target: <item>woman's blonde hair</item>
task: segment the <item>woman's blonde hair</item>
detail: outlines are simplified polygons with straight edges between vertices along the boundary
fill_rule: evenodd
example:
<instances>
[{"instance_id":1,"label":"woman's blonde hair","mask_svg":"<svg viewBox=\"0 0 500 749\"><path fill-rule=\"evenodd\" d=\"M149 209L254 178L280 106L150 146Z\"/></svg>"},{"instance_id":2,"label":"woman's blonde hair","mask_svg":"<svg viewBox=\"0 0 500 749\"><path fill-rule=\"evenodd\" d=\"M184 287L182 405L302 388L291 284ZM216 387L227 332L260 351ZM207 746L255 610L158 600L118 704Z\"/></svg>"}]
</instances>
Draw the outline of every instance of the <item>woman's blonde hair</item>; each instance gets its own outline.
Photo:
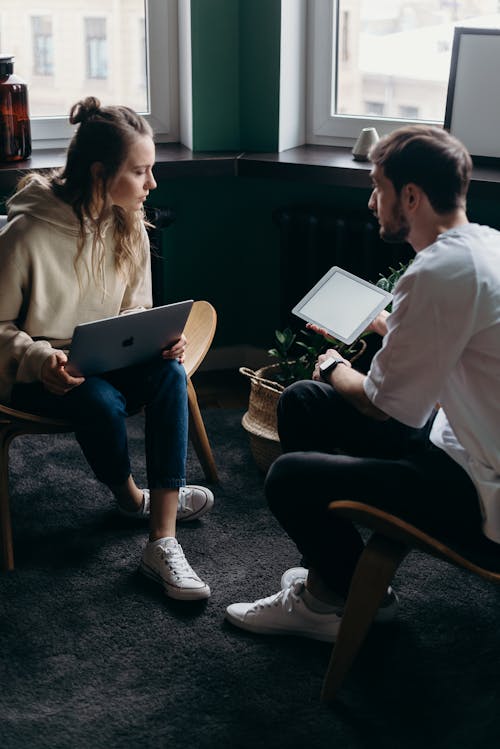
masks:
<instances>
[{"instance_id":1,"label":"woman's blonde hair","mask_svg":"<svg viewBox=\"0 0 500 749\"><path fill-rule=\"evenodd\" d=\"M104 225L109 218L113 218L115 246L115 266L119 274L125 278L133 276L136 271L142 246L142 228L145 222L144 211L127 212L118 206L109 204L108 189L110 182L116 175L126 158L133 141L142 136L153 137L152 129L145 119L126 106L101 107L100 101L94 97L88 97L73 105L69 117L70 123L78 126L68 148L66 163L62 170L52 175L50 179L52 189L57 196L72 207L80 226L77 254L75 260L75 269L79 278L77 265L83 250L86 233L92 232L92 275L97 278L104 261L104 245L103 241ZM96 162L102 166L99 170L91 169Z\"/></svg>"}]
</instances>

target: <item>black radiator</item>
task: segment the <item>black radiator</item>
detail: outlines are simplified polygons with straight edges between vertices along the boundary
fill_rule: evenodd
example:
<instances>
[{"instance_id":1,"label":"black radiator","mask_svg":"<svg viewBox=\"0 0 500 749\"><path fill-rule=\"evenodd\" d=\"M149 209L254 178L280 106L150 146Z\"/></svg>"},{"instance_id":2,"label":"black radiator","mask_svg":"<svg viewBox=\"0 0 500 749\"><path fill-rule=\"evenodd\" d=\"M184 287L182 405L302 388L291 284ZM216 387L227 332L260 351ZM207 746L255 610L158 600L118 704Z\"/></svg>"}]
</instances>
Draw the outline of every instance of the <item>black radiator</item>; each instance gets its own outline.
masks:
<instances>
[{"instance_id":1,"label":"black radiator","mask_svg":"<svg viewBox=\"0 0 500 749\"><path fill-rule=\"evenodd\" d=\"M280 317L282 326L291 324L297 328L297 319L290 314L291 309L331 266L337 265L365 279L375 283L381 275L386 275L390 267L397 267L400 262L406 263L414 254L408 244L389 244L380 239L378 222L369 214L341 214L331 206L309 205L292 205L277 209L272 216L280 231Z\"/></svg>"}]
</instances>

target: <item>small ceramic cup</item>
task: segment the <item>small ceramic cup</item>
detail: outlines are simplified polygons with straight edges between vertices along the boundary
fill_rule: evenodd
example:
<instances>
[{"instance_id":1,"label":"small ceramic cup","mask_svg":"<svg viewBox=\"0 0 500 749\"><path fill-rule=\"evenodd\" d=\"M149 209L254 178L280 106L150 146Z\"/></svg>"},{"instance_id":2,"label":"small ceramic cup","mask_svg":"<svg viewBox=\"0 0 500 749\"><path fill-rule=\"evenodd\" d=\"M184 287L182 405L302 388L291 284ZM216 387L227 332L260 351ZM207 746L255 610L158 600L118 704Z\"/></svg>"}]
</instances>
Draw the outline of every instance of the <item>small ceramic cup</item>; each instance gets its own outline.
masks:
<instances>
[{"instance_id":1,"label":"small ceramic cup","mask_svg":"<svg viewBox=\"0 0 500 749\"><path fill-rule=\"evenodd\" d=\"M377 131L374 127L368 127L362 129L352 150L352 153L354 160L361 161L368 161L368 154L372 146L376 144L379 139Z\"/></svg>"}]
</instances>

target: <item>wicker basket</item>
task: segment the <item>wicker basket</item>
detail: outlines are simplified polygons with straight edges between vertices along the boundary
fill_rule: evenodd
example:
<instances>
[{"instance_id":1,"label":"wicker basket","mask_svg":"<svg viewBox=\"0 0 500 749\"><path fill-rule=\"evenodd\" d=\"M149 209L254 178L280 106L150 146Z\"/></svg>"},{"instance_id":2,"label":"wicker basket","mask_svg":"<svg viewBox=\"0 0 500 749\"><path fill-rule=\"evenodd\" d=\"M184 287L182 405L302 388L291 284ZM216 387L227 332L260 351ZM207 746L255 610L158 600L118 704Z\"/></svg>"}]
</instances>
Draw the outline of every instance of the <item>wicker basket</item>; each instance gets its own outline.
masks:
<instances>
[{"instance_id":1,"label":"wicker basket","mask_svg":"<svg viewBox=\"0 0 500 749\"><path fill-rule=\"evenodd\" d=\"M284 388L280 383L276 382L273 378L279 371L280 365L276 364L263 367L255 371L245 367L240 367L239 372L250 379L250 391L248 411L243 415L242 424L249 436L251 452L258 467L261 471L266 472L277 457L281 454L281 450L277 428L277 406L280 395Z\"/></svg>"},{"instance_id":2,"label":"wicker basket","mask_svg":"<svg viewBox=\"0 0 500 749\"><path fill-rule=\"evenodd\" d=\"M248 411L243 415L242 424L249 435L251 451L257 465L262 472L267 472L270 466L282 452L280 445L277 428L277 404L284 387L274 379L280 371L280 364L273 364L261 368L255 371L245 367L240 367L239 372L250 379L251 386ZM363 338L356 342L357 349L350 357L351 364L357 360L366 349L367 345Z\"/></svg>"}]
</instances>

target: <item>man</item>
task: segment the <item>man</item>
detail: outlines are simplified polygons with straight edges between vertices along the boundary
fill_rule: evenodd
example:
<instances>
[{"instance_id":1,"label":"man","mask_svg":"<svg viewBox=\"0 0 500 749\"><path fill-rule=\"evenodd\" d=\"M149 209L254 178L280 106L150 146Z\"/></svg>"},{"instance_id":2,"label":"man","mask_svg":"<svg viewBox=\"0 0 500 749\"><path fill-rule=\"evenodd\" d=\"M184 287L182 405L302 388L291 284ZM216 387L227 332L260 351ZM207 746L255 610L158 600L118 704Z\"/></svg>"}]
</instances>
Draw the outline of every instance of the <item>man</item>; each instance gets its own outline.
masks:
<instances>
[{"instance_id":1,"label":"man","mask_svg":"<svg viewBox=\"0 0 500 749\"><path fill-rule=\"evenodd\" d=\"M328 512L328 504L335 499L359 500L380 507L445 538L449 528L455 537L484 532L492 544L500 544L500 232L467 222L466 195L473 164L462 143L438 127L404 127L381 139L371 152L373 189L368 204L380 223L380 234L387 242L407 240L416 252L416 257L396 286L391 314L382 313L370 327L384 338L367 375L358 372L333 349L320 356L312 380L295 383L282 394L278 410L279 435L285 452L271 467L264 489L271 509L306 559L310 570L298 567L284 573L279 593L253 603L230 604L225 615L236 626L259 633L296 634L327 641L335 640L352 575L364 545L355 525ZM390 587L376 617L381 621L392 617L398 600Z\"/></svg>"}]
</instances>

